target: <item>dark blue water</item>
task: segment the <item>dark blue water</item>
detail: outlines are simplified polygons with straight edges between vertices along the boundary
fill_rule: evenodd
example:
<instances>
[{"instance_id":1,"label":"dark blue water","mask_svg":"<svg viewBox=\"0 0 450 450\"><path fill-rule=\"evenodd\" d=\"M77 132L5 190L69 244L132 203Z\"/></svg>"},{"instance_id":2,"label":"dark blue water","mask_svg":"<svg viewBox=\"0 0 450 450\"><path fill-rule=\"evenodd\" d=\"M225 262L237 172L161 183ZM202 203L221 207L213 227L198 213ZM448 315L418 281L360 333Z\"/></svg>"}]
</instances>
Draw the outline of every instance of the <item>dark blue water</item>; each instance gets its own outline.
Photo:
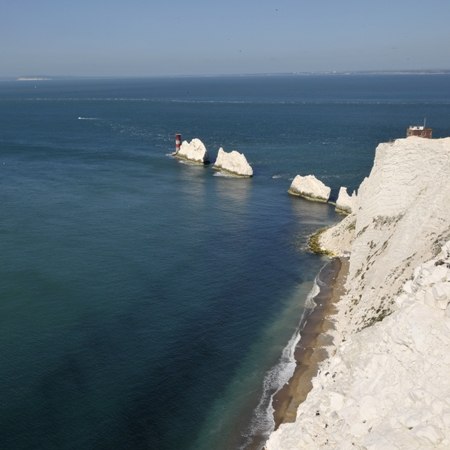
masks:
<instances>
[{"instance_id":1,"label":"dark blue water","mask_svg":"<svg viewBox=\"0 0 450 450\"><path fill-rule=\"evenodd\" d=\"M0 81L0 449L152 449L235 448L247 430L253 411L261 398L264 375L275 365L298 324L307 295L324 260L305 251L306 237L318 228L339 220L331 207L289 197L286 192L294 175L313 173L331 187L333 198L342 184L354 190L371 169L376 143L404 136L406 126L427 120L437 138L450 135L450 76L414 76L261 77L104 80L59 80L28 82ZM186 139L201 138L214 158L219 146L244 152L255 170L253 180L218 178L211 169L181 164L166 155L174 149L174 132L181 132Z\"/></svg>"}]
</instances>

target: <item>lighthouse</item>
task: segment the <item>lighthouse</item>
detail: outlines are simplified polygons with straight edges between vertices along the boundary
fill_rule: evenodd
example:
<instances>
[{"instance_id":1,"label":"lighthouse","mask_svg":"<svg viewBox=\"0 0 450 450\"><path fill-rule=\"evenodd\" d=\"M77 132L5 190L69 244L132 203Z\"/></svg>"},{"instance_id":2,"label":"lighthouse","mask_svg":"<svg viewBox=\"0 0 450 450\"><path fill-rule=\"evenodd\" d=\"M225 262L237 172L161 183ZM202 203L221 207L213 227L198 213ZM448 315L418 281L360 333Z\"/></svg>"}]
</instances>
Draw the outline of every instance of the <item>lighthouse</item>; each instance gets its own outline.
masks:
<instances>
[{"instance_id":1,"label":"lighthouse","mask_svg":"<svg viewBox=\"0 0 450 450\"><path fill-rule=\"evenodd\" d=\"M175 155L180 150L181 144L182 140L181 142L182 137L180 133L177 133L175 136Z\"/></svg>"}]
</instances>

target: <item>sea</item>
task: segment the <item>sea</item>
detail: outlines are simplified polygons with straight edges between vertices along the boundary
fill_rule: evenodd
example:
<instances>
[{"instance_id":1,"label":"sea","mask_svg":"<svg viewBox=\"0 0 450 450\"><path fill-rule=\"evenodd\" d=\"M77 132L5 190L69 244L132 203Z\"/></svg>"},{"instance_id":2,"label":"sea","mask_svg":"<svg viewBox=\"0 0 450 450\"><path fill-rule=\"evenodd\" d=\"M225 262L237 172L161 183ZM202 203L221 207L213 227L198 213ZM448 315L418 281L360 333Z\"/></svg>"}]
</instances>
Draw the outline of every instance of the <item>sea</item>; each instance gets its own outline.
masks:
<instances>
[{"instance_id":1,"label":"sea","mask_svg":"<svg viewBox=\"0 0 450 450\"><path fill-rule=\"evenodd\" d=\"M327 260L308 251L307 242L311 234L342 219L330 204L312 203L286 193L294 176L313 174L330 187L333 201L342 185L353 191L370 172L377 144L404 137L408 125L428 124L436 138L450 136L450 74L338 74L207 77L42 79L0 80L0 446L1 450L228 449L249 448L272 430L271 397L293 372L293 345L317 284L314 279ZM244 153L254 171L253 179L223 177L209 166L188 165L171 157L177 132L186 140L201 138L214 162L219 147Z\"/></svg>"}]
</instances>

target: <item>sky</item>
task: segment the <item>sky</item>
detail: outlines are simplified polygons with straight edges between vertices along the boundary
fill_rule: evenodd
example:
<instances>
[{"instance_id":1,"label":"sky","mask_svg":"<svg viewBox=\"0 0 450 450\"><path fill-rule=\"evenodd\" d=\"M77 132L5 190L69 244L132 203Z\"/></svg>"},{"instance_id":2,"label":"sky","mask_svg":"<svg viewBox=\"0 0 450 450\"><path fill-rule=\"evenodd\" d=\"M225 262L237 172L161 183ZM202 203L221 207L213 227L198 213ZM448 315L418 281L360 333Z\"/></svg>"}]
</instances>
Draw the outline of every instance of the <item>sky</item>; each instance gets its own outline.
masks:
<instances>
[{"instance_id":1,"label":"sky","mask_svg":"<svg viewBox=\"0 0 450 450\"><path fill-rule=\"evenodd\" d=\"M137 76L272 73L349 71L428 70L450 69L450 0L316 0L120 0L0 0L0 77L43 75L64 76Z\"/></svg>"}]
</instances>

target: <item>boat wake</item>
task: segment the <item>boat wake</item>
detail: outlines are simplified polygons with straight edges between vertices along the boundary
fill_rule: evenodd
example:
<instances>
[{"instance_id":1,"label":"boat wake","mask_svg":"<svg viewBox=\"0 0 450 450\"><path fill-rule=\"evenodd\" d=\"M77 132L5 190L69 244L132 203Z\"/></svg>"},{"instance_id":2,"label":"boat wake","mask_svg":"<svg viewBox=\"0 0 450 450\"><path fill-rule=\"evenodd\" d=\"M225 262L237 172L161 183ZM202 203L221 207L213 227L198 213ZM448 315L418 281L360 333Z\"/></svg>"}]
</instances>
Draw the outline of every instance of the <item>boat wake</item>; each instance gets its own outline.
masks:
<instances>
[{"instance_id":1,"label":"boat wake","mask_svg":"<svg viewBox=\"0 0 450 450\"><path fill-rule=\"evenodd\" d=\"M291 179L291 176L287 174L275 174L270 178L275 179L280 179L287 180Z\"/></svg>"}]
</instances>

